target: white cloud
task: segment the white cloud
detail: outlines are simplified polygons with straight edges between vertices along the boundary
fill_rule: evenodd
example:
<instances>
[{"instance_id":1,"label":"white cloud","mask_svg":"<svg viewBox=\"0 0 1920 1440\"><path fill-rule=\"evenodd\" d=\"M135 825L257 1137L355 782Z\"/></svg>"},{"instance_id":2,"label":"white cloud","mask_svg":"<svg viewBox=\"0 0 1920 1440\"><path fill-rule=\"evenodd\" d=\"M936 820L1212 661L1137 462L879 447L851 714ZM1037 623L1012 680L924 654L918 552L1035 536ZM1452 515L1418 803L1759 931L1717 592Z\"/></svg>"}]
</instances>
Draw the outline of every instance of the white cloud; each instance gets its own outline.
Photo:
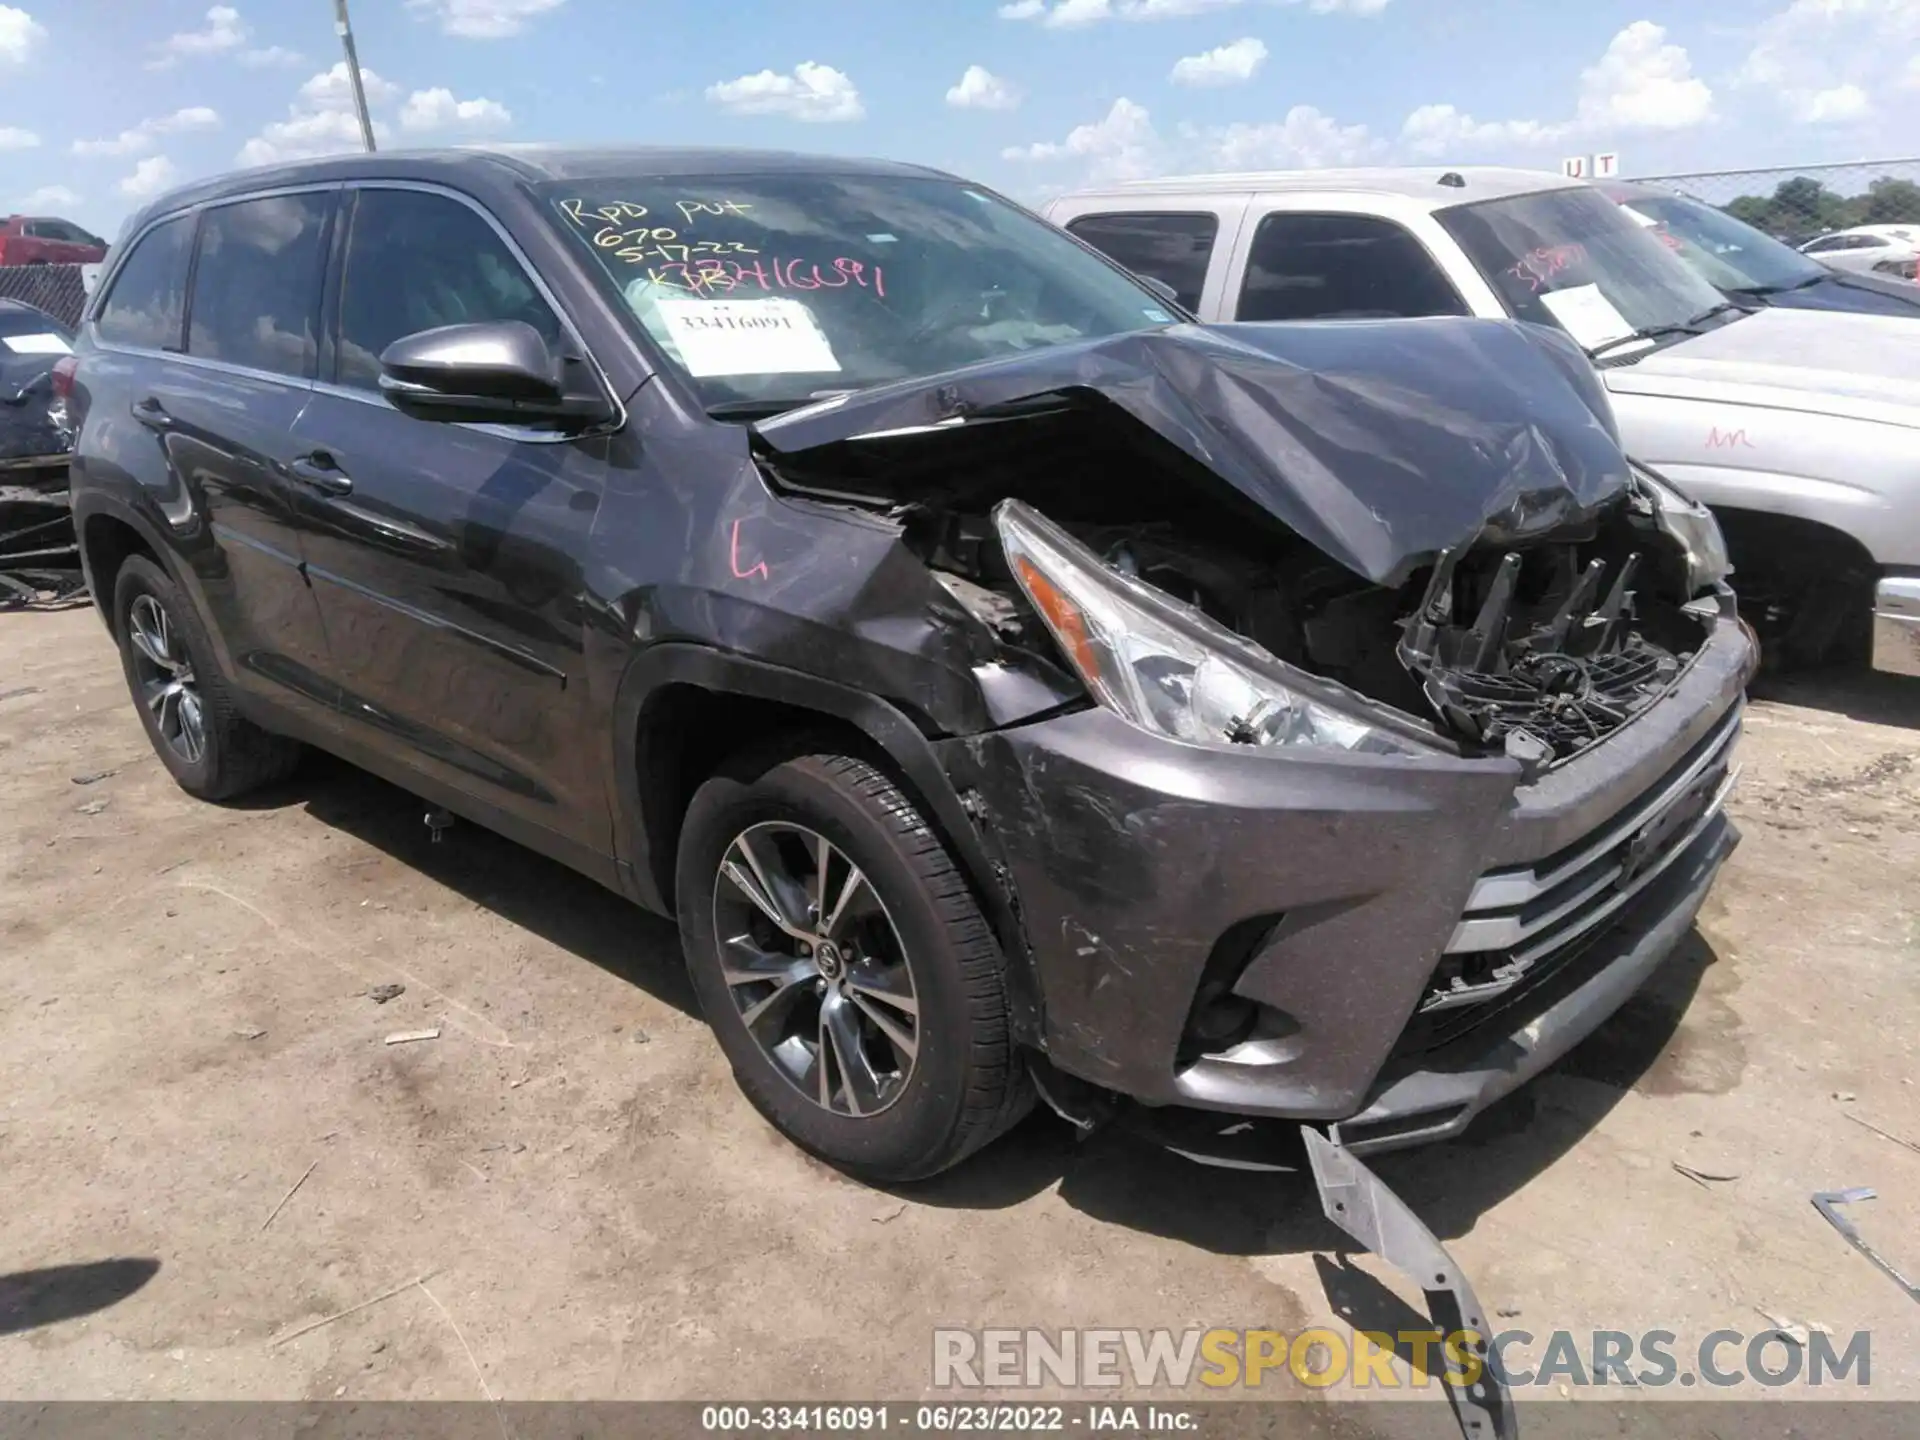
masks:
<instances>
[{"instance_id":1,"label":"white cloud","mask_svg":"<svg viewBox=\"0 0 1920 1440\"><path fill-rule=\"evenodd\" d=\"M300 52L276 45L244 51L241 57L241 64L255 68L284 67L298 66L305 63L305 58Z\"/></svg>"},{"instance_id":2,"label":"white cloud","mask_svg":"<svg viewBox=\"0 0 1920 1440\"><path fill-rule=\"evenodd\" d=\"M66 209L81 204L82 196L63 185L54 184L40 187L21 197L17 204L17 210L27 213Z\"/></svg>"},{"instance_id":3,"label":"white cloud","mask_svg":"<svg viewBox=\"0 0 1920 1440\"><path fill-rule=\"evenodd\" d=\"M259 134L249 139L237 154L236 163L243 166L256 166L330 155L357 153L363 149L363 142L356 117L349 110L325 110L296 114L286 121L269 123ZM385 141L388 127L376 120L374 127L377 141Z\"/></svg>"},{"instance_id":4,"label":"white cloud","mask_svg":"<svg viewBox=\"0 0 1920 1440\"><path fill-rule=\"evenodd\" d=\"M269 123L241 146L235 162L248 167L335 154L356 153L364 149L345 61L310 77L299 87L285 120ZM370 109L390 103L401 95L401 87L364 66L361 74ZM389 128L379 120L373 121L376 141L384 140Z\"/></svg>"},{"instance_id":5,"label":"white cloud","mask_svg":"<svg viewBox=\"0 0 1920 1440\"><path fill-rule=\"evenodd\" d=\"M47 31L26 10L0 4L0 63L23 63L37 46L46 39Z\"/></svg>"},{"instance_id":6,"label":"white cloud","mask_svg":"<svg viewBox=\"0 0 1920 1440\"><path fill-rule=\"evenodd\" d=\"M147 119L113 137L102 139L79 139L72 142L71 151L75 156L124 156L142 153L152 148L155 137L166 134L217 127L221 121L218 113L209 107L197 106L181 109L169 115Z\"/></svg>"},{"instance_id":7,"label":"white cloud","mask_svg":"<svg viewBox=\"0 0 1920 1440\"><path fill-rule=\"evenodd\" d=\"M177 171L172 161L163 154L142 159L137 163L133 172L119 181L117 187L121 194L134 198L148 198L170 187L175 183Z\"/></svg>"},{"instance_id":8,"label":"white cloud","mask_svg":"<svg viewBox=\"0 0 1920 1440\"><path fill-rule=\"evenodd\" d=\"M1402 126L1401 143L1412 155L1428 158L1472 159L1461 152L1522 147L1555 141L1565 136L1571 127L1529 119L1483 122L1449 104L1426 104L1413 110Z\"/></svg>"},{"instance_id":9,"label":"white cloud","mask_svg":"<svg viewBox=\"0 0 1920 1440\"><path fill-rule=\"evenodd\" d=\"M1045 0L1012 0L997 9L1002 19L1037 21L1049 28L1070 29L1095 24L1111 19L1147 21L1181 18L1221 11L1242 5L1246 0L1055 0L1050 7ZM1271 4L1304 5L1317 14L1349 14L1362 17L1378 16L1391 0L1267 0Z\"/></svg>"},{"instance_id":10,"label":"white cloud","mask_svg":"<svg viewBox=\"0 0 1920 1440\"><path fill-rule=\"evenodd\" d=\"M848 76L828 65L803 60L790 75L768 70L707 86L706 97L737 115L782 114L803 122L839 122L860 120L865 113L857 88Z\"/></svg>"},{"instance_id":11,"label":"white cloud","mask_svg":"<svg viewBox=\"0 0 1920 1440\"><path fill-rule=\"evenodd\" d=\"M443 33L461 38L484 39L507 38L521 33L533 18L559 8L566 0L408 0L409 8L427 13L438 22Z\"/></svg>"},{"instance_id":12,"label":"white cloud","mask_svg":"<svg viewBox=\"0 0 1920 1440\"><path fill-rule=\"evenodd\" d=\"M1267 59L1269 53L1265 44L1257 38L1243 38L1202 53L1181 58L1172 68L1169 77L1172 82L1189 86L1214 87L1243 83L1251 79Z\"/></svg>"},{"instance_id":13,"label":"white cloud","mask_svg":"<svg viewBox=\"0 0 1920 1440\"><path fill-rule=\"evenodd\" d=\"M183 59L218 54L241 48L245 43L248 33L236 8L217 4L206 12L206 25L199 30L175 33L159 44L149 68L157 69L168 68Z\"/></svg>"},{"instance_id":14,"label":"white cloud","mask_svg":"<svg viewBox=\"0 0 1920 1440\"><path fill-rule=\"evenodd\" d=\"M1756 92L1764 102L1781 106L1792 118L1807 123L1842 123L1863 119L1872 112L1871 95L1920 82L1920 0L1794 0L1758 28L1753 46L1736 78L1736 84Z\"/></svg>"},{"instance_id":15,"label":"white cloud","mask_svg":"<svg viewBox=\"0 0 1920 1440\"><path fill-rule=\"evenodd\" d=\"M1816 124L1846 123L1862 119L1871 113L1872 106L1867 92L1858 85L1848 82L1823 90L1805 93L1797 97L1795 108L1797 116L1803 123Z\"/></svg>"},{"instance_id":16,"label":"white cloud","mask_svg":"<svg viewBox=\"0 0 1920 1440\"><path fill-rule=\"evenodd\" d=\"M0 126L0 152L27 149L38 147L41 142L39 135L32 131L17 127Z\"/></svg>"},{"instance_id":17,"label":"white cloud","mask_svg":"<svg viewBox=\"0 0 1920 1440\"><path fill-rule=\"evenodd\" d=\"M511 112L499 102L485 98L459 100L445 86L430 89L412 92L401 110L398 121L402 129L412 131L481 130L501 128L512 122Z\"/></svg>"},{"instance_id":18,"label":"white cloud","mask_svg":"<svg viewBox=\"0 0 1920 1440\"><path fill-rule=\"evenodd\" d=\"M992 110L1012 110L1019 106L1022 96L1018 88L1004 79L995 76L980 65L970 65L958 83L946 91L946 103L952 107Z\"/></svg>"},{"instance_id":19,"label":"white cloud","mask_svg":"<svg viewBox=\"0 0 1920 1440\"><path fill-rule=\"evenodd\" d=\"M353 91L346 64L342 61L302 82L295 104L313 110L351 110L353 106ZM362 66L361 77L369 107L383 105L398 97L402 88L385 79L372 69Z\"/></svg>"},{"instance_id":20,"label":"white cloud","mask_svg":"<svg viewBox=\"0 0 1920 1440\"><path fill-rule=\"evenodd\" d=\"M1381 159L1384 147L1365 124L1344 125L1310 105L1296 105L1279 122L1241 123L1187 130L1182 137L1197 147L1202 161L1213 169L1228 170L1315 168L1360 164Z\"/></svg>"},{"instance_id":21,"label":"white cloud","mask_svg":"<svg viewBox=\"0 0 1920 1440\"><path fill-rule=\"evenodd\" d=\"M1121 96L1103 119L1078 126L1062 142L1043 142L1008 148L1002 152L1004 159L1031 162L1049 162L1070 159L1085 161L1087 183L1145 178L1163 169L1164 147L1145 108Z\"/></svg>"},{"instance_id":22,"label":"white cloud","mask_svg":"<svg viewBox=\"0 0 1920 1440\"><path fill-rule=\"evenodd\" d=\"M1698 125L1713 117L1713 94L1709 85L1692 74L1691 61L1685 47L1667 43L1665 28L1644 20L1632 23L1616 34L1598 63L1583 72L1578 114L1581 126L1599 132L1602 139L1612 130L1676 130Z\"/></svg>"}]
</instances>

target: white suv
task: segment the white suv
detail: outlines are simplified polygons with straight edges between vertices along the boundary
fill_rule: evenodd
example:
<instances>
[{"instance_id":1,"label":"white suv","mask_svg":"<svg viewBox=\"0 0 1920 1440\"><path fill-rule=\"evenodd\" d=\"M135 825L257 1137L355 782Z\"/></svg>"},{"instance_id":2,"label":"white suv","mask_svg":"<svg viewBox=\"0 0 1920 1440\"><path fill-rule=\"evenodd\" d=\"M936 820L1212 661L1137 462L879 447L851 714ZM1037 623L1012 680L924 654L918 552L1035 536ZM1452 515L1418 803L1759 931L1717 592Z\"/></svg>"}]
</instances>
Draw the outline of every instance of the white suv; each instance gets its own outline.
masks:
<instances>
[{"instance_id":1,"label":"white suv","mask_svg":"<svg viewBox=\"0 0 1920 1440\"><path fill-rule=\"evenodd\" d=\"M1602 371L1628 452L1713 508L1726 532L1743 606L1774 661L1800 665L1871 659L1881 668L1920 675L1920 326L1905 318L1776 309L1751 312L1724 298L1594 187L1547 173L1468 167L1202 175L1068 195L1045 207L1045 216L1133 271L1159 282L1204 321L1315 321L1453 315L1516 318L1566 330Z\"/></svg>"}]
</instances>

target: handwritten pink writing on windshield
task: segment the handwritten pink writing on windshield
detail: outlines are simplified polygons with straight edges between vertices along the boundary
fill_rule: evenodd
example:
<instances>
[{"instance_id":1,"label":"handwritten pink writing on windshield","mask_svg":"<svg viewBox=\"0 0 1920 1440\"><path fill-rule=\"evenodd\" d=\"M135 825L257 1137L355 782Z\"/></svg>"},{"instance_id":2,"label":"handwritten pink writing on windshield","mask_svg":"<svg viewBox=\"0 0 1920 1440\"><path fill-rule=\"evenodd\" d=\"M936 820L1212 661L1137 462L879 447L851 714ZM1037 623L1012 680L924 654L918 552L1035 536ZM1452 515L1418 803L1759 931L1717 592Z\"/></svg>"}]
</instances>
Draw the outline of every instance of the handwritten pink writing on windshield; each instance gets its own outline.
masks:
<instances>
[{"instance_id":1,"label":"handwritten pink writing on windshield","mask_svg":"<svg viewBox=\"0 0 1920 1440\"><path fill-rule=\"evenodd\" d=\"M647 277L653 284L701 295L726 294L740 289L808 291L854 287L868 289L883 299L886 294L884 268L844 256L825 262L762 256L751 261L711 258L666 263L648 268Z\"/></svg>"},{"instance_id":2,"label":"handwritten pink writing on windshield","mask_svg":"<svg viewBox=\"0 0 1920 1440\"><path fill-rule=\"evenodd\" d=\"M1531 293L1538 292L1573 266L1584 260L1587 252L1584 245L1576 243L1535 249L1525 256L1505 273L1527 284Z\"/></svg>"}]
</instances>

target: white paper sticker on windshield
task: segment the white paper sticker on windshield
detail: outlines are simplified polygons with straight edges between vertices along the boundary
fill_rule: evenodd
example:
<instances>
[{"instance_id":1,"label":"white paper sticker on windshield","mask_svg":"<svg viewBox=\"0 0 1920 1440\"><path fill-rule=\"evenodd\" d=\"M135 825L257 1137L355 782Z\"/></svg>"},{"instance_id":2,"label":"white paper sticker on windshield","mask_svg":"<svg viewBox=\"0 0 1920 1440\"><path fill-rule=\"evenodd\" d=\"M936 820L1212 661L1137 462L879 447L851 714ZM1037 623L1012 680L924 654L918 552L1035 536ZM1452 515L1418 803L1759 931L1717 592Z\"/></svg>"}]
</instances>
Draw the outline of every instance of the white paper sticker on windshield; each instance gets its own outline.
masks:
<instances>
[{"instance_id":1,"label":"white paper sticker on windshield","mask_svg":"<svg viewBox=\"0 0 1920 1440\"><path fill-rule=\"evenodd\" d=\"M29 334L0 337L0 348L16 354L71 354L71 348L61 336L49 331Z\"/></svg>"},{"instance_id":2,"label":"white paper sticker on windshield","mask_svg":"<svg viewBox=\"0 0 1920 1440\"><path fill-rule=\"evenodd\" d=\"M1540 301L1575 341L1584 348L1590 350L1631 335L1635 328L1602 293L1596 283L1540 294ZM1636 349L1651 348L1651 341L1641 341L1631 345L1620 346L1614 354L1632 354Z\"/></svg>"},{"instance_id":3,"label":"white paper sticker on windshield","mask_svg":"<svg viewBox=\"0 0 1920 1440\"><path fill-rule=\"evenodd\" d=\"M837 372L841 369L828 341L805 304L787 297L750 300L659 300L656 304L688 371L697 377L761 374Z\"/></svg>"}]
</instances>

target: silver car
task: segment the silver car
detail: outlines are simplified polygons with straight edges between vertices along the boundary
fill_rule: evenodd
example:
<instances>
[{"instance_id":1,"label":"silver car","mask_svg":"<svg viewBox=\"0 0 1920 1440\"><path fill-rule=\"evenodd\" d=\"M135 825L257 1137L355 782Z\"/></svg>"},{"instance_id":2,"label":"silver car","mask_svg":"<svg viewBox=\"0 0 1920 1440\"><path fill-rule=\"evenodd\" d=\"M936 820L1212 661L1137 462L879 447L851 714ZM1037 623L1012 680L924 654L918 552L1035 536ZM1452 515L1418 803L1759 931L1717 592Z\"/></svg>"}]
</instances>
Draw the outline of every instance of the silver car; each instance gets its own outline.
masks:
<instances>
[{"instance_id":1,"label":"silver car","mask_svg":"<svg viewBox=\"0 0 1920 1440\"><path fill-rule=\"evenodd\" d=\"M1798 666L1861 661L1920 675L1920 338L1908 319L1755 307L1728 300L1591 185L1547 173L1494 168L1407 168L1206 175L1066 195L1044 208L1049 219L1162 287L1203 321L1317 321L1453 315L1518 318L1567 331L1602 373L1629 453L1714 510L1732 553L1742 604L1772 664Z\"/></svg>"}]
</instances>

